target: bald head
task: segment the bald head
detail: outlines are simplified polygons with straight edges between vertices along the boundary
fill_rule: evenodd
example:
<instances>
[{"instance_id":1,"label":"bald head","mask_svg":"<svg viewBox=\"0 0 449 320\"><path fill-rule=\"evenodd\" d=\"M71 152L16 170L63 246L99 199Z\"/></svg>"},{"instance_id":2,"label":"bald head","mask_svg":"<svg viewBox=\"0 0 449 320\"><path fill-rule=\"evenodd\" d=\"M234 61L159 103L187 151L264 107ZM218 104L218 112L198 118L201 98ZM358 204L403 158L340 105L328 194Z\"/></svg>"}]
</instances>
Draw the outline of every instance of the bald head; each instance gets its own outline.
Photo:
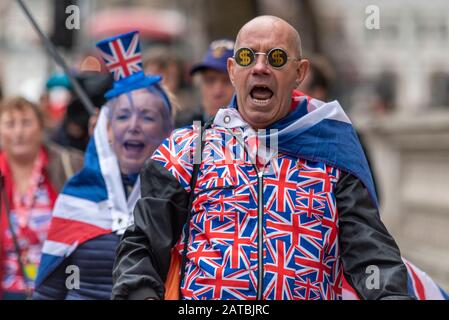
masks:
<instances>
[{"instance_id":1,"label":"bald head","mask_svg":"<svg viewBox=\"0 0 449 320\"><path fill-rule=\"evenodd\" d=\"M228 72L235 91L239 113L246 122L254 129L266 128L271 124L286 116L291 108L293 90L298 87L307 72L309 62L301 56L301 43L299 34L289 23L277 17L271 16L259 16L246 23L240 30L236 38L235 50L247 50L241 51L238 58L247 61L247 65L238 64L235 57L228 59ZM280 50L272 50L281 48L285 55L280 61L282 65L278 67L268 60L272 59L277 60L272 53ZM252 51L254 56L252 60L247 55Z\"/></svg>"},{"instance_id":2,"label":"bald head","mask_svg":"<svg viewBox=\"0 0 449 320\"><path fill-rule=\"evenodd\" d=\"M249 36L255 32L272 32L276 33L285 37L287 42L294 52L297 58L302 57L302 52L300 35L296 29L284 20L275 16L266 15L262 16L259 16L251 20L244 25L239 31L237 35L235 44L235 48L239 48L241 45L241 38L245 39Z\"/></svg>"}]
</instances>

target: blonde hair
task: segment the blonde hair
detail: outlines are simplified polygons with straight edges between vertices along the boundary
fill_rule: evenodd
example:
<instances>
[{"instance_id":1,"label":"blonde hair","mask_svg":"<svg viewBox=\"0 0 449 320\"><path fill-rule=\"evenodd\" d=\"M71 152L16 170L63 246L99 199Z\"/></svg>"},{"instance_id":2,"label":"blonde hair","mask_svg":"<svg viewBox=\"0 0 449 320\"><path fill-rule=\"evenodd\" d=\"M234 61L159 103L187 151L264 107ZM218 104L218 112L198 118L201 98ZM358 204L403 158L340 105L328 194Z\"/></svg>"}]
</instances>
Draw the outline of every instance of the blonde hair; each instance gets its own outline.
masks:
<instances>
[{"instance_id":1,"label":"blonde hair","mask_svg":"<svg viewBox=\"0 0 449 320\"><path fill-rule=\"evenodd\" d=\"M177 115L181 108L179 101L175 94L164 85L160 84L161 88L165 91L166 94L171 106L171 115L172 119L175 119Z\"/></svg>"}]
</instances>

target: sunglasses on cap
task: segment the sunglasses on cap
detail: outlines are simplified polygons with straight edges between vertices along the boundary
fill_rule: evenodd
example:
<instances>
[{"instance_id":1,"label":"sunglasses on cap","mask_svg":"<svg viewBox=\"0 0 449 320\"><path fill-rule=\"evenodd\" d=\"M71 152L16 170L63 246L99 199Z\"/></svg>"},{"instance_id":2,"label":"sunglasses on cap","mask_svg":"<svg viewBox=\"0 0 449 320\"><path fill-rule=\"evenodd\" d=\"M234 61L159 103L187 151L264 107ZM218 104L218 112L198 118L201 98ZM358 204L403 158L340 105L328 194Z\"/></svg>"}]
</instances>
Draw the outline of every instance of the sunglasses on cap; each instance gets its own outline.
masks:
<instances>
[{"instance_id":1,"label":"sunglasses on cap","mask_svg":"<svg viewBox=\"0 0 449 320\"><path fill-rule=\"evenodd\" d=\"M274 48L270 49L267 53L263 52L255 52L250 48L242 47L236 51L233 58L239 66L244 67L248 67L252 65L255 61L257 55L264 55L267 57L268 63L271 67L278 69L283 67L289 59L300 60L299 58L288 57L287 53L284 49L280 48Z\"/></svg>"}]
</instances>

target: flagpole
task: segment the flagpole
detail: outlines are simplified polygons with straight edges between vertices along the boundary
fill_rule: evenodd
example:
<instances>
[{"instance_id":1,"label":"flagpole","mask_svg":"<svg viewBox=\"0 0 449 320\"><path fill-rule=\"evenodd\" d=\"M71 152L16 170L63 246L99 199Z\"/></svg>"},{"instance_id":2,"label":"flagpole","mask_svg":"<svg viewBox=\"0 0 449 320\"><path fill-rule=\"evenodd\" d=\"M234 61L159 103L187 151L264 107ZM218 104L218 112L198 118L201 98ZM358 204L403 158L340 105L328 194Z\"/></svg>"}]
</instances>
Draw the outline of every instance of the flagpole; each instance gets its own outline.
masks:
<instances>
[{"instance_id":1,"label":"flagpole","mask_svg":"<svg viewBox=\"0 0 449 320\"><path fill-rule=\"evenodd\" d=\"M22 0L16 0L19 5L29 20L42 41L52 57L55 59L56 63L60 65L63 69L65 73L68 77L73 87L75 92L81 101L83 105L90 115L96 114L95 108L91 101L75 77L71 73L66 63L54 45L42 31L35 20Z\"/></svg>"}]
</instances>

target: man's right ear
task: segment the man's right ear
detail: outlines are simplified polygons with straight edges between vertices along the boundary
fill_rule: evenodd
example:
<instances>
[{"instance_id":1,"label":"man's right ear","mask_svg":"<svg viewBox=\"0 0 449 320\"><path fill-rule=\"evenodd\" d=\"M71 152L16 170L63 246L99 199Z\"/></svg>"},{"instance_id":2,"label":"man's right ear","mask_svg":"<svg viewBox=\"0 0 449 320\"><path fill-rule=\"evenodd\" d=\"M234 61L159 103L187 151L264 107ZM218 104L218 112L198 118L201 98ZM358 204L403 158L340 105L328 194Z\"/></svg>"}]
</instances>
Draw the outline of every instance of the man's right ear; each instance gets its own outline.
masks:
<instances>
[{"instance_id":1,"label":"man's right ear","mask_svg":"<svg viewBox=\"0 0 449 320\"><path fill-rule=\"evenodd\" d=\"M234 76L235 66L235 62L233 58L228 58L227 61L227 68L229 77L232 84L235 88L234 81Z\"/></svg>"},{"instance_id":2,"label":"man's right ear","mask_svg":"<svg viewBox=\"0 0 449 320\"><path fill-rule=\"evenodd\" d=\"M297 80L299 84L301 84L308 72L310 65L310 63L308 59L301 59L299 62L298 71L298 75Z\"/></svg>"}]
</instances>

